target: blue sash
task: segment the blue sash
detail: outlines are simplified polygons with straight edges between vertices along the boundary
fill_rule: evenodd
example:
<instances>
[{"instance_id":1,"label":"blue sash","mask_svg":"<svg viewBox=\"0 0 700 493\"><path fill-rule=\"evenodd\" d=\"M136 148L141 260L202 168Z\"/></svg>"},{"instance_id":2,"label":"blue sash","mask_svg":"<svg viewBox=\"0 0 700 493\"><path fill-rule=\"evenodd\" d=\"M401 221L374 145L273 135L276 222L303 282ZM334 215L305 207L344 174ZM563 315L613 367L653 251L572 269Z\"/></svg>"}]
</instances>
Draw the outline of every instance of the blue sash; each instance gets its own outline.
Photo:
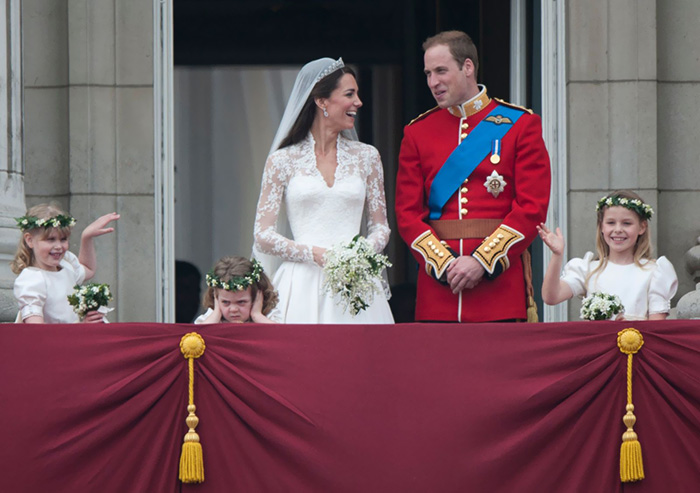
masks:
<instances>
[{"instance_id":1,"label":"blue sash","mask_svg":"<svg viewBox=\"0 0 700 493\"><path fill-rule=\"evenodd\" d=\"M502 139L524 112L520 110L506 106L499 105L485 117L450 155L440 169L432 182L428 203L430 212L429 219L435 220L441 217L443 207L465 180L492 150L492 142L496 139ZM498 116L511 121L498 124L494 121Z\"/></svg>"}]
</instances>

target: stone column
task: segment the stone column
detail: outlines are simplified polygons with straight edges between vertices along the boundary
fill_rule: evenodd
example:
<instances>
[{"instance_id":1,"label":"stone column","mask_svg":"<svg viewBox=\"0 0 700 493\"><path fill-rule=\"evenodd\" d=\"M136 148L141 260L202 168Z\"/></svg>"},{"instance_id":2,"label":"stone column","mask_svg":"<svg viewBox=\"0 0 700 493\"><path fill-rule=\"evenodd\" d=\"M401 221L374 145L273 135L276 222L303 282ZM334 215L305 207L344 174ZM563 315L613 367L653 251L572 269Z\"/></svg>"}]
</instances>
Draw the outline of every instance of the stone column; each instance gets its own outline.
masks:
<instances>
[{"instance_id":1,"label":"stone column","mask_svg":"<svg viewBox=\"0 0 700 493\"><path fill-rule=\"evenodd\" d=\"M656 0L587 0L567 2L567 6L568 134L569 215L567 236L568 257L581 257L589 250L595 250L595 201L610 190L629 189L639 192L656 210L658 201L657 153L657 57ZM569 302L569 320L578 320L579 300ZM655 245L657 229L653 223L652 234Z\"/></svg>"},{"instance_id":2,"label":"stone column","mask_svg":"<svg viewBox=\"0 0 700 493\"><path fill-rule=\"evenodd\" d=\"M153 60L153 2L140 0L67 0L69 70L68 75L70 124L69 128L70 206L72 214L81 221L75 235L90 220L108 212L117 211L122 216L116 225L116 233L96 239L99 268L95 280L108 283L114 288L116 312L109 317L116 321L152 321L156 320L155 297L156 290L155 233Z\"/></svg>"},{"instance_id":3,"label":"stone column","mask_svg":"<svg viewBox=\"0 0 700 493\"><path fill-rule=\"evenodd\" d=\"M22 160L22 84L20 0L0 0L0 59L5 63L0 63L0 186L2 191L0 195L0 322L13 321L17 312L17 306L12 291L15 276L8 267L17 248L19 233L14 218L23 215L25 211Z\"/></svg>"},{"instance_id":4,"label":"stone column","mask_svg":"<svg viewBox=\"0 0 700 493\"><path fill-rule=\"evenodd\" d=\"M660 186L658 220L654 226L659 229L658 254L667 256L675 266L679 280L678 297L696 289L697 280L683 268L686 252L696 245L695 240L700 230L700 159L700 140L697 133L700 128L700 64L698 60L698 45L700 41L700 31L696 28L700 17L700 3L696 0L665 0L657 2L658 48L658 162Z\"/></svg>"}]
</instances>

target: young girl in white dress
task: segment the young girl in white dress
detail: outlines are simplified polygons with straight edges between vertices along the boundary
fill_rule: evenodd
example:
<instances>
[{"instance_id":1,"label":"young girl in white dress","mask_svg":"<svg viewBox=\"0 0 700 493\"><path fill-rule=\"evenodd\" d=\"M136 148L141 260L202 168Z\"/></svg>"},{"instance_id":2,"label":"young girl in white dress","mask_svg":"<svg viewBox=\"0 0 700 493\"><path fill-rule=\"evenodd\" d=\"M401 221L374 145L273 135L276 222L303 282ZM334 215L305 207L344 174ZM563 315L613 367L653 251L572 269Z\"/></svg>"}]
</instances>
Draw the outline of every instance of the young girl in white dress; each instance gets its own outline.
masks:
<instances>
[{"instance_id":1,"label":"young girl in white dress","mask_svg":"<svg viewBox=\"0 0 700 493\"><path fill-rule=\"evenodd\" d=\"M260 263L255 260L251 261L242 257L223 257L215 265L211 272L207 274L206 281L208 288L204 295L202 304L208 310L195 320L194 324L239 323L251 322L258 323L274 323L279 321L271 313L277 304L278 296Z\"/></svg>"},{"instance_id":2,"label":"young girl in white dress","mask_svg":"<svg viewBox=\"0 0 700 493\"><path fill-rule=\"evenodd\" d=\"M283 262L274 275L273 282L280 295L279 310L284 323L359 324L381 324L394 323L385 291L378 294L367 309L354 316L332 295L325 291L323 267L325 250L340 243L346 244L359 234L365 213L366 238L378 253L388 244L390 232L387 220L382 163L375 147L357 141L354 125L357 112L362 105L353 71L340 60L324 58L307 63L299 73L265 167L255 221L254 256L264 262L269 273L276 257ZM284 201L293 238L282 235L278 229L279 213Z\"/></svg>"},{"instance_id":3,"label":"young girl in white dress","mask_svg":"<svg viewBox=\"0 0 700 493\"><path fill-rule=\"evenodd\" d=\"M74 286L92 278L96 270L96 255L93 241L95 237L112 232L114 228L105 226L120 217L117 213L110 213L101 217L86 227L82 233L80 250L78 258L68 250L70 234L76 220L59 209L57 205L49 204L41 204L30 208L25 216L16 219L21 232L18 249L11 266L13 272L18 275L14 284L14 294L19 306L19 311L16 322L33 323L75 323L80 321L78 316L73 310L66 297L73 292ZM96 311L87 312L82 322L89 323L103 322L104 315Z\"/></svg>"},{"instance_id":4,"label":"young girl in white dress","mask_svg":"<svg viewBox=\"0 0 700 493\"><path fill-rule=\"evenodd\" d=\"M598 292L617 295L621 300L625 313L617 316L617 320L663 320L669 315L671 299L676 293L678 281L673 265L664 257L653 259L648 222L653 214L652 208L635 193L623 190L614 192L600 199L597 205L596 255L589 251L583 258L574 258L568 262L559 279L565 243L559 227L553 233L542 223L538 228L539 235L553 253L543 281L542 294L545 304L554 305L576 296L583 297Z\"/></svg>"}]
</instances>

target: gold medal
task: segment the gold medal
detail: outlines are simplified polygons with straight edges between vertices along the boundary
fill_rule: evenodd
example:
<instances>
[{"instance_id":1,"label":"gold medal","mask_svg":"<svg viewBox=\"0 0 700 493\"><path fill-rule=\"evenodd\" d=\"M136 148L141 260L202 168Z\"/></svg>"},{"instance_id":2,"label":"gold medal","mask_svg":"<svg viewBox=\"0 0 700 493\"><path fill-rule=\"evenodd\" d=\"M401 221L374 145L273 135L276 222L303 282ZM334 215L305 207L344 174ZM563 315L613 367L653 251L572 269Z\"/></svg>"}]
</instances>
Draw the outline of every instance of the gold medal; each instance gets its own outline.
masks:
<instances>
[{"instance_id":1,"label":"gold medal","mask_svg":"<svg viewBox=\"0 0 700 493\"><path fill-rule=\"evenodd\" d=\"M492 154L490 157L490 161L495 165L499 163L500 163L500 156L497 154Z\"/></svg>"}]
</instances>

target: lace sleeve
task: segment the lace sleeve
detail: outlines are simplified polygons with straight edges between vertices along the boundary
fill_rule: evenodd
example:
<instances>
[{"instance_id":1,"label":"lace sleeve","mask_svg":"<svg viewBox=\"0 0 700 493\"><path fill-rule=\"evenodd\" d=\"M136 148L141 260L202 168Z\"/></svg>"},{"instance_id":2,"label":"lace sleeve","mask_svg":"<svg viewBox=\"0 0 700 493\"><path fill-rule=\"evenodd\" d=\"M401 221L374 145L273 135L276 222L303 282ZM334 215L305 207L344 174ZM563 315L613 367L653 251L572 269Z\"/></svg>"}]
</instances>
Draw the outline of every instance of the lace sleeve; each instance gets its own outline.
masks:
<instances>
[{"instance_id":1,"label":"lace sleeve","mask_svg":"<svg viewBox=\"0 0 700 493\"><path fill-rule=\"evenodd\" d=\"M254 228L254 243L257 250L265 254L275 256L287 261L314 263L311 246L297 243L278 233L277 224L281 206L289 179L289 170L291 166L283 152L277 152L269 157L264 169L260 195L257 207Z\"/></svg>"},{"instance_id":2,"label":"lace sleeve","mask_svg":"<svg viewBox=\"0 0 700 493\"><path fill-rule=\"evenodd\" d=\"M369 164L366 182L367 232L367 238L372 244L377 252L381 252L386 246L389 240L390 234L390 229L388 225L382 162L379 153L375 148L371 147L371 151L368 157Z\"/></svg>"}]
</instances>

